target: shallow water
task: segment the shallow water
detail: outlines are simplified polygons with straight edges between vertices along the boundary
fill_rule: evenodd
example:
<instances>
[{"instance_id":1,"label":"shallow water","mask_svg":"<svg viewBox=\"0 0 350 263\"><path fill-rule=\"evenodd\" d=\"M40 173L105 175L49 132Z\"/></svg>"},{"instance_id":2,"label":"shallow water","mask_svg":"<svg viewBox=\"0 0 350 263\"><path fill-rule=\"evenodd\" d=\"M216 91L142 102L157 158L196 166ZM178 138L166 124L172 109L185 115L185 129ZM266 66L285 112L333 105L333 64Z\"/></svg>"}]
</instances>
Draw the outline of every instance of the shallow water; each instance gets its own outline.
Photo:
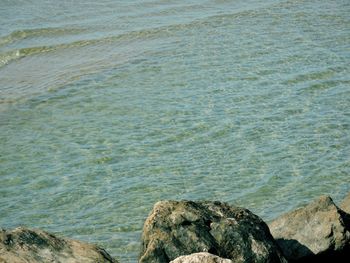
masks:
<instances>
[{"instance_id":1,"label":"shallow water","mask_svg":"<svg viewBox=\"0 0 350 263\"><path fill-rule=\"evenodd\" d=\"M350 3L346 0L322 1L257 1L161 1L19 1L1 0L0 5L0 177L1 227L10 228L22 225L40 228L101 245L123 262L136 262L142 225L154 203L162 199L220 200L249 208L267 221L322 194L329 194L338 202L350 189Z\"/></svg>"}]
</instances>

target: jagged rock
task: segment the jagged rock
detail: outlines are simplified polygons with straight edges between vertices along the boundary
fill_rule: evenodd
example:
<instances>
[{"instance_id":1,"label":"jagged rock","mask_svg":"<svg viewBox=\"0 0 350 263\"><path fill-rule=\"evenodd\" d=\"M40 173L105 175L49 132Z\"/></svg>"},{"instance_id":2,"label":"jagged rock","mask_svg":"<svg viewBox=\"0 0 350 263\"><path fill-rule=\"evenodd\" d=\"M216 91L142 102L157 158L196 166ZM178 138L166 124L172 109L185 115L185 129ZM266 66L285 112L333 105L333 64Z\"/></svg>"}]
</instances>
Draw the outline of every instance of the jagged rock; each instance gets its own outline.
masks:
<instances>
[{"instance_id":1,"label":"jagged rock","mask_svg":"<svg viewBox=\"0 0 350 263\"><path fill-rule=\"evenodd\" d=\"M156 203L151 213L145 222L143 230L142 241L142 246L139 263L167 263L175 259L180 256L200 252L208 252L215 255L233 260L235 263L252 262L269 262L273 263L282 262L286 262L272 237L266 224L257 216L246 209L237 207L231 207L225 203L217 202L167 201L162 201Z\"/></svg>"},{"instance_id":2,"label":"jagged rock","mask_svg":"<svg viewBox=\"0 0 350 263\"><path fill-rule=\"evenodd\" d=\"M118 263L104 250L96 246L65 238L61 238L41 230L34 230L20 227L11 231L5 230L0 230L0 262L5 263L30 263L43 262L63 262L76 263L80 262L93 263Z\"/></svg>"},{"instance_id":3,"label":"jagged rock","mask_svg":"<svg viewBox=\"0 0 350 263\"><path fill-rule=\"evenodd\" d=\"M344 262L342 261L333 261L337 258L350 254L349 247L350 236L349 229L349 217L335 205L330 197L326 196L322 196L305 207L294 210L281 216L269 224L270 230L273 236L281 248L284 254L289 261L294 261L315 262L321 260L330 259L334 262Z\"/></svg>"},{"instance_id":4,"label":"jagged rock","mask_svg":"<svg viewBox=\"0 0 350 263\"><path fill-rule=\"evenodd\" d=\"M350 193L348 193L346 197L345 197L340 205L340 208L347 213L350 214Z\"/></svg>"},{"instance_id":5,"label":"jagged rock","mask_svg":"<svg viewBox=\"0 0 350 263\"><path fill-rule=\"evenodd\" d=\"M170 262L171 263L232 263L234 262L229 259L225 259L215 255L205 252L202 252L198 253L194 253L190 255L182 256L181 256Z\"/></svg>"}]
</instances>

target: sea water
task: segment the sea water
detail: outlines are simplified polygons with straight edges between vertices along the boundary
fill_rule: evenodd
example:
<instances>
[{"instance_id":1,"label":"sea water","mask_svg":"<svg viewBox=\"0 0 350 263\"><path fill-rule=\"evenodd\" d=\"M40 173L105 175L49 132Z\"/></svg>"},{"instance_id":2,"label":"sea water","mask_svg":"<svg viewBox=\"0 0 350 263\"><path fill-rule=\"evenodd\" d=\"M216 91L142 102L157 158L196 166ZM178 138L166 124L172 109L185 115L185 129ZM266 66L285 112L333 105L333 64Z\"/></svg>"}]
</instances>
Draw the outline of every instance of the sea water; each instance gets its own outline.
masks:
<instances>
[{"instance_id":1,"label":"sea water","mask_svg":"<svg viewBox=\"0 0 350 263\"><path fill-rule=\"evenodd\" d=\"M350 189L350 2L346 0L292 0L288 1L266 0L161 1L155 0L113 1L69 0L0 0L0 228L12 228L22 225L45 230L100 245L123 262L137 262L143 223L155 202L162 199L219 200L247 208L268 221L323 194L331 195L338 203Z\"/></svg>"}]
</instances>

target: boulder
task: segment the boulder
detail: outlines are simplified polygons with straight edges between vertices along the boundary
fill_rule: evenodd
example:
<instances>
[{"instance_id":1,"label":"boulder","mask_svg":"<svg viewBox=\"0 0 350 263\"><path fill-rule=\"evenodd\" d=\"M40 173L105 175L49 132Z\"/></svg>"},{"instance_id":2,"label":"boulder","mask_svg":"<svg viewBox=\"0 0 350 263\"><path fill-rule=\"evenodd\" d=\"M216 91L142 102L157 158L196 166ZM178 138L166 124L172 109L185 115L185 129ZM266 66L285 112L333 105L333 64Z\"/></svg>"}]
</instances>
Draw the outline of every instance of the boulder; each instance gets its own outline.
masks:
<instances>
[{"instance_id":1,"label":"boulder","mask_svg":"<svg viewBox=\"0 0 350 263\"><path fill-rule=\"evenodd\" d=\"M209 253L205 252L202 252L198 253L194 253L190 255L182 256L181 256L170 262L171 263L232 263L234 262L229 259L225 259Z\"/></svg>"},{"instance_id":2,"label":"boulder","mask_svg":"<svg viewBox=\"0 0 350 263\"><path fill-rule=\"evenodd\" d=\"M251 262L269 262L273 263L282 262L286 262L270 233L267 225L257 216L246 209L238 207L232 207L225 203L204 201L200 202L186 201L162 201L155 204L154 208L145 222L142 237L142 246L139 263L167 263L181 256L199 252L207 252L221 257L230 259L236 263Z\"/></svg>"},{"instance_id":3,"label":"boulder","mask_svg":"<svg viewBox=\"0 0 350 263\"><path fill-rule=\"evenodd\" d=\"M347 193L349 194L345 197L340 205L340 208L347 213L350 214L350 193Z\"/></svg>"},{"instance_id":4,"label":"boulder","mask_svg":"<svg viewBox=\"0 0 350 263\"><path fill-rule=\"evenodd\" d=\"M285 214L273 221L269 224L270 230L273 236L281 248L286 258L290 261L294 261L315 262L326 258L334 260L341 257L349 254L349 242L350 238L349 227L349 219L348 215L338 208L329 196L323 196L306 206Z\"/></svg>"},{"instance_id":5,"label":"boulder","mask_svg":"<svg viewBox=\"0 0 350 263\"><path fill-rule=\"evenodd\" d=\"M33 263L38 262L63 262L76 263L81 262L118 263L104 250L96 246L65 238L58 237L54 235L41 230L34 230L20 227L11 231L7 230L0 230L0 262L5 263L25 263L29 262Z\"/></svg>"}]
</instances>

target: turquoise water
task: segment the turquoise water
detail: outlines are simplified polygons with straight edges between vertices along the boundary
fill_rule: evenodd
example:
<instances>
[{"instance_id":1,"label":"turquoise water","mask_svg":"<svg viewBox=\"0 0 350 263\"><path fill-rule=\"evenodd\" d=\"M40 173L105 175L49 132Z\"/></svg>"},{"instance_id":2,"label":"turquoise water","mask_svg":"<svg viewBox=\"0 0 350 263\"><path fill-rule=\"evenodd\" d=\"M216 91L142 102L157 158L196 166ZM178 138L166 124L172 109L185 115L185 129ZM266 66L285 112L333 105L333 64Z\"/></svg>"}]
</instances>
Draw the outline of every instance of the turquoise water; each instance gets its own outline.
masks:
<instances>
[{"instance_id":1,"label":"turquoise water","mask_svg":"<svg viewBox=\"0 0 350 263\"><path fill-rule=\"evenodd\" d=\"M329 194L338 202L350 189L350 2L346 0L319 1L311 0L278 1L274 0L198 1L88 1L0 0L0 197L0 227L11 228L21 225L40 228L101 245L123 262L136 262L142 225L154 203L162 199L201 199L220 200L246 207L267 220L307 202L322 194Z\"/></svg>"}]
</instances>

